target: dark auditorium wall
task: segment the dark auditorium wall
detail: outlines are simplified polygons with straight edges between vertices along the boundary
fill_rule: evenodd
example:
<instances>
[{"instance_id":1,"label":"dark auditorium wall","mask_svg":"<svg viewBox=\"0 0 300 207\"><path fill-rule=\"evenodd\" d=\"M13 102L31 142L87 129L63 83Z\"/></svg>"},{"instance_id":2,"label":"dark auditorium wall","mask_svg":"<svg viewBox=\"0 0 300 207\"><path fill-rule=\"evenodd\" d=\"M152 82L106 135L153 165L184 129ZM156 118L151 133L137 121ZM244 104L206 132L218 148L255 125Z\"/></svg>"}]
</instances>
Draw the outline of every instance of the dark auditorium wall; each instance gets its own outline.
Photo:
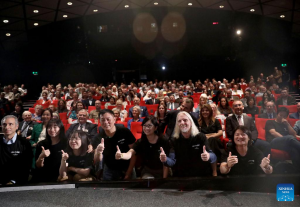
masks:
<instances>
[{"instance_id":1,"label":"dark auditorium wall","mask_svg":"<svg viewBox=\"0 0 300 207\"><path fill-rule=\"evenodd\" d=\"M297 75L299 66L299 40L291 37L291 22L268 18L261 16L235 12L189 8L169 8L160 7L151 9L135 10L127 10L93 15L54 23L38 28L33 29L28 32L28 45L22 45L15 51L1 51L0 63L1 71L5 71L1 78L1 85L16 82L23 82L41 86L47 83L58 83L93 82L105 84L109 81L124 81L139 80L140 75L147 75L148 79L163 79L202 80L207 77L220 79L224 77L229 78L244 77L248 80L250 75L257 76L261 71L268 75L272 72L273 66L278 66L282 63L287 63L291 74ZM156 21L158 29L157 35L153 42L147 43L140 42L133 34L133 23L137 15L143 13L151 14ZM169 42L163 36L161 30L162 21L169 12L176 12L182 15L186 24L186 30L182 38L175 42ZM107 33L96 32L99 25L107 25ZM235 33L237 29L242 29L241 39ZM31 71L39 71L39 76L33 76ZM166 67L165 71L161 70L162 65ZM218 25L213 25L212 22L218 22Z\"/></svg>"}]
</instances>

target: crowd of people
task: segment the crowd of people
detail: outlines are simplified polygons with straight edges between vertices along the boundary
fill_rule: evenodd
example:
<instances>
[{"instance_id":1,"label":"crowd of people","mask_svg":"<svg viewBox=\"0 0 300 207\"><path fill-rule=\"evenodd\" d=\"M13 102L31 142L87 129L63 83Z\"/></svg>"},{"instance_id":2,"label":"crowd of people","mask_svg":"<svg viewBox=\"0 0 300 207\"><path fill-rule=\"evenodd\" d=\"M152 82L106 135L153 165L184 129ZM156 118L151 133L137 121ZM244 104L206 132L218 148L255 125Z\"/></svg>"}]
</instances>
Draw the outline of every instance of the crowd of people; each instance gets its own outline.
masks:
<instances>
[{"instance_id":1,"label":"crowd of people","mask_svg":"<svg viewBox=\"0 0 300 207\"><path fill-rule=\"evenodd\" d=\"M273 74L265 78L262 73L255 81L252 75L247 83L245 78L219 81L207 79L202 82L189 80L186 84L182 81L154 81L125 84L110 83L106 86L94 84L79 83L74 86L69 85L64 87L60 84L43 86L33 112L20 110L22 103L15 102L15 112L4 111L1 122L3 138L0 144L0 185L23 184L29 182L86 181L102 180L107 181L154 178L205 176L216 176L224 174L239 175L272 174L275 167L272 162L271 149L277 149L288 153L293 164L294 172L300 173L300 132L300 120L292 127L287 119L300 119L300 103L297 104L294 97L289 95L289 87L282 84L279 71L276 67ZM259 138L255 122L259 118L268 119L265 126L265 140ZM136 139L131 130L134 122L140 122L142 130L141 138ZM7 85L1 94L6 102L14 100ZM297 112L289 113L288 105L297 105ZM19 90L21 97L26 93L23 85ZM152 104L155 108L154 113L148 110Z\"/></svg>"}]
</instances>

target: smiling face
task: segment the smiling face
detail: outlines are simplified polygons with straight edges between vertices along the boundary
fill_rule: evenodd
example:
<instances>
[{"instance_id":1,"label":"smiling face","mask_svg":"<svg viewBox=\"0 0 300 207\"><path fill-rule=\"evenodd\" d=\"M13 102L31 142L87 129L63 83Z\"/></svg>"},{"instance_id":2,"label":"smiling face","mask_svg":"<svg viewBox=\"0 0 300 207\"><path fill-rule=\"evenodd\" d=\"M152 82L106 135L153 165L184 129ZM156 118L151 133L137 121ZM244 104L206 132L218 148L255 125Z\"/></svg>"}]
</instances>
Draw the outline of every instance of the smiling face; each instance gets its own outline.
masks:
<instances>
[{"instance_id":1,"label":"smiling face","mask_svg":"<svg viewBox=\"0 0 300 207\"><path fill-rule=\"evenodd\" d=\"M81 124L83 124L87 122L88 116L86 111L85 110L81 110L80 112L79 110L78 117L78 122Z\"/></svg>"},{"instance_id":2,"label":"smiling face","mask_svg":"<svg viewBox=\"0 0 300 207\"><path fill-rule=\"evenodd\" d=\"M47 128L47 131L49 135L51 138L56 137L59 135L60 131L59 125L58 127L56 124L53 124Z\"/></svg>"},{"instance_id":3,"label":"smiling face","mask_svg":"<svg viewBox=\"0 0 300 207\"><path fill-rule=\"evenodd\" d=\"M234 135L234 139L235 145L240 146L244 145L244 146L246 145L247 146L250 139L249 138L247 134L242 131L243 130L238 129L235 133Z\"/></svg>"},{"instance_id":4,"label":"smiling face","mask_svg":"<svg viewBox=\"0 0 300 207\"><path fill-rule=\"evenodd\" d=\"M205 107L206 108L201 109L201 116L202 114L203 118L207 119L205 118L209 118L210 114L210 113L209 109Z\"/></svg>"},{"instance_id":5,"label":"smiling face","mask_svg":"<svg viewBox=\"0 0 300 207\"><path fill-rule=\"evenodd\" d=\"M71 149L76 150L80 149L80 148L82 144L81 138L78 136L78 133L74 133L70 139L69 140L69 147L70 145Z\"/></svg>"},{"instance_id":6,"label":"smiling face","mask_svg":"<svg viewBox=\"0 0 300 207\"><path fill-rule=\"evenodd\" d=\"M48 123L52 117L51 118L51 114L50 111L46 110L45 110L42 115L42 118L41 118L44 123Z\"/></svg>"},{"instance_id":7,"label":"smiling face","mask_svg":"<svg viewBox=\"0 0 300 207\"><path fill-rule=\"evenodd\" d=\"M132 111L132 114L134 118L138 118L139 116L139 111L138 110L134 108Z\"/></svg>"},{"instance_id":8,"label":"smiling face","mask_svg":"<svg viewBox=\"0 0 300 207\"><path fill-rule=\"evenodd\" d=\"M150 120L146 122L143 126L143 132L148 136L153 135L155 131L157 128L157 126L156 128Z\"/></svg>"},{"instance_id":9,"label":"smiling face","mask_svg":"<svg viewBox=\"0 0 300 207\"><path fill-rule=\"evenodd\" d=\"M115 120L114 115L113 115L109 113L105 113L104 115L100 115L100 120L101 126L105 131L109 131L113 129L112 128L114 127Z\"/></svg>"},{"instance_id":10,"label":"smiling face","mask_svg":"<svg viewBox=\"0 0 300 207\"><path fill-rule=\"evenodd\" d=\"M243 112L244 107L242 102L240 101L235 101L233 104L233 109L235 114L237 115L241 115Z\"/></svg>"},{"instance_id":11,"label":"smiling face","mask_svg":"<svg viewBox=\"0 0 300 207\"><path fill-rule=\"evenodd\" d=\"M177 122L177 123L179 127L181 132L185 133L189 131L190 131L192 125L190 120L189 119L185 114L181 113L179 115L178 113Z\"/></svg>"}]
</instances>

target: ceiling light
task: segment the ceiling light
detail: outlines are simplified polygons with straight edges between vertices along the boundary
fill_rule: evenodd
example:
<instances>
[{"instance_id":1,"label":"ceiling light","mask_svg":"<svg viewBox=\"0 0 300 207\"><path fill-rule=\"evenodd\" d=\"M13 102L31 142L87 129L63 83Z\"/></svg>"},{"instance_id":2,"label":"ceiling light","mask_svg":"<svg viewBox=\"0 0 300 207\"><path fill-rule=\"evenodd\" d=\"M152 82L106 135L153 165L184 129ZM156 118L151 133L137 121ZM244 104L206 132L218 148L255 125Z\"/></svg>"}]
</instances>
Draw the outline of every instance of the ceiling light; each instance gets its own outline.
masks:
<instances>
[{"instance_id":1,"label":"ceiling light","mask_svg":"<svg viewBox=\"0 0 300 207\"><path fill-rule=\"evenodd\" d=\"M9 23L9 20L3 20L4 23Z\"/></svg>"},{"instance_id":2,"label":"ceiling light","mask_svg":"<svg viewBox=\"0 0 300 207\"><path fill-rule=\"evenodd\" d=\"M158 5L158 2L154 2L154 5Z\"/></svg>"},{"instance_id":3,"label":"ceiling light","mask_svg":"<svg viewBox=\"0 0 300 207\"><path fill-rule=\"evenodd\" d=\"M192 3L188 3L188 6L192 6Z\"/></svg>"},{"instance_id":4,"label":"ceiling light","mask_svg":"<svg viewBox=\"0 0 300 207\"><path fill-rule=\"evenodd\" d=\"M236 34L237 32L237 35L239 35L241 34L241 30L237 30Z\"/></svg>"},{"instance_id":5,"label":"ceiling light","mask_svg":"<svg viewBox=\"0 0 300 207\"><path fill-rule=\"evenodd\" d=\"M11 33L6 33L6 36L9 36L7 37L11 36Z\"/></svg>"},{"instance_id":6,"label":"ceiling light","mask_svg":"<svg viewBox=\"0 0 300 207\"><path fill-rule=\"evenodd\" d=\"M98 10L96 9L94 9L93 12L98 12Z\"/></svg>"},{"instance_id":7,"label":"ceiling light","mask_svg":"<svg viewBox=\"0 0 300 207\"><path fill-rule=\"evenodd\" d=\"M67 18L69 16L67 15L63 15L63 18Z\"/></svg>"},{"instance_id":8,"label":"ceiling light","mask_svg":"<svg viewBox=\"0 0 300 207\"><path fill-rule=\"evenodd\" d=\"M129 8L129 5L126 5L123 7L128 8Z\"/></svg>"},{"instance_id":9,"label":"ceiling light","mask_svg":"<svg viewBox=\"0 0 300 207\"><path fill-rule=\"evenodd\" d=\"M40 24L38 23L34 23L34 26L38 26Z\"/></svg>"},{"instance_id":10,"label":"ceiling light","mask_svg":"<svg viewBox=\"0 0 300 207\"><path fill-rule=\"evenodd\" d=\"M39 11L37 10L33 10L34 13L39 13Z\"/></svg>"},{"instance_id":11,"label":"ceiling light","mask_svg":"<svg viewBox=\"0 0 300 207\"><path fill-rule=\"evenodd\" d=\"M222 8L220 9L224 8L224 5L220 5L219 8Z\"/></svg>"},{"instance_id":12,"label":"ceiling light","mask_svg":"<svg viewBox=\"0 0 300 207\"><path fill-rule=\"evenodd\" d=\"M250 12L255 12L255 9L250 9Z\"/></svg>"},{"instance_id":13,"label":"ceiling light","mask_svg":"<svg viewBox=\"0 0 300 207\"><path fill-rule=\"evenodd\" d=\"M280 15L280 18L285 18L285 15Z\"/></svg>"},{"instance_id":14,"label":"ceiling light","mask_svg":"<svg viewBox=\"0 0 300 207\"><path fill-rule=\"evenodd\" d=\"M67 2L67 5L72 5L74 3L71 2Z\"/></svg>"}]
</instances>

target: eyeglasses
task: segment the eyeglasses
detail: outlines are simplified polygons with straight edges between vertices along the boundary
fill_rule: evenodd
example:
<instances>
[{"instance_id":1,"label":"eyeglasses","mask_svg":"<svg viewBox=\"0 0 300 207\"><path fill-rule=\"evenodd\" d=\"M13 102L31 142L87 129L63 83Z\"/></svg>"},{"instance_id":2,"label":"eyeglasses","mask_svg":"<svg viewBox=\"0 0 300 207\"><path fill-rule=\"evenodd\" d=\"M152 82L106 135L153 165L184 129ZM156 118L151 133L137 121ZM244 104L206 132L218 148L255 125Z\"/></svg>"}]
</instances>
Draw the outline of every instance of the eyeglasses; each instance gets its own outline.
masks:
<instances>
[{"instance_id":1,"label":"eyeglasses","mask_svg":"<svg viewBox=\"0 0 300 207\"><path fill-rule=\"evenodd\" d=\"M154 126L152 125L143 125L144 128L146 128L150 129Z\"/></svg>"}]
</instances>

